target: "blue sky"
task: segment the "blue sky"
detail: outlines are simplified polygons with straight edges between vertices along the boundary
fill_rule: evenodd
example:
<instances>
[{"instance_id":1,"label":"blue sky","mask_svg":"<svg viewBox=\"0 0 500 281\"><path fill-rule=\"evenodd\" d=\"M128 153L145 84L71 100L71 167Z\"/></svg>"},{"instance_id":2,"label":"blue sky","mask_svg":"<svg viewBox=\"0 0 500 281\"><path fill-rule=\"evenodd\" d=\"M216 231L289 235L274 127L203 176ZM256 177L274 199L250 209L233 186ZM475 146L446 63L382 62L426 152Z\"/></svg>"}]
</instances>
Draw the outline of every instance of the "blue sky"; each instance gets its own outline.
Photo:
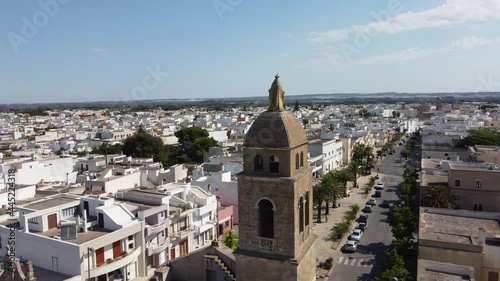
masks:
<instances>
[{"instance_id":1,"label":"blue sky","mask_svg":"<svg viewBox=\"0 0 500 281\"><path fill-rule=\"evenodd\" d=\"M384 1L338 0L293 1L277 0L183 0L141 1L55 0L21 1L0 1L0 103L23 103L178 98L198 98L256 96L266 96L275 74L279 72L286 95L331 93L500 91L500 0L388 0Z\"/></svg>"}]
</instances>

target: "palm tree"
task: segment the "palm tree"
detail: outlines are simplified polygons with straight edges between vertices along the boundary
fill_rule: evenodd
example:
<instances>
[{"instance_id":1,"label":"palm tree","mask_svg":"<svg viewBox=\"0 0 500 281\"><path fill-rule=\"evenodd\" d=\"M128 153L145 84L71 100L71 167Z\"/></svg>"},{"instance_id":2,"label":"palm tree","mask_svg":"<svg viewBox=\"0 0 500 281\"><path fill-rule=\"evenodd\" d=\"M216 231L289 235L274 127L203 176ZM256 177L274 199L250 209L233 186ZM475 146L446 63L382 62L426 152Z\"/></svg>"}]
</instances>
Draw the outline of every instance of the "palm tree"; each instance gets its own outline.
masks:
<instances>
[{"instance_id":1,"label":"palm tree","mask_svg":"<svg viewBox=\"0 0 500 281\"><path fill-rule=\"evenodd\" d=\"M327 206L325 214L328 215L329 211L328 204L331 199L333 206L336 206L336 200L342 198L343 193L343 189L340 183L337 181L332 172L328 172L321 180L320 184L325 186L325 187L330 189L331 191L329 198L326 199L326 206Z\"/></svg>"},{"instance_id":2,"label":"palm tree","mask_svg":"<svg viewBox=\"0 0 500 281\"><path fill-rule=\"evenodd\" d=\"M356 160L352 159L347 168L353 176L353 183L354 187L358 187L357 184L357 179L360 174L361 170L361 168L360 163Z\"/></svg>"},{"instance_id":3,"label":"palm tree","mask_svg":"<svg viewBox=\"0 0 500 281\"><path fill-rule=\"evenodd\" d=\"M423 205L427 207L444 208L451 209L455 207L455 197L446 186L440 185L435 185L425 194L423 198Z\"/></svg>"},{"instance_id":4,"label":"palm tree","mask_svg":"<svg viewBox=\"0 0 500 281\"><path fill-rule=\"evenodd\" d=\"M354 182L354 176L352 172L347 168L343 168L345 169L337 170L331 172L336 181L340 183L342 188L343 188L343 196L346 197L347 195L347 183L350 182Z\"/></svg>"},{"instance_id":5,"label":"palm tree","mask_svg":"<svg viewBox=\"0 0 500 281\"><path fill-rule=\"evenodd\" d=\"M321 216L322 206L323 202L324 202L330 198L331 194L331 189L324 185L320 183L316 184L313 188L313 199L315 204L316 204L318 212L317 217L317 223L321 223Z\"/></svg>"}]
</instances>

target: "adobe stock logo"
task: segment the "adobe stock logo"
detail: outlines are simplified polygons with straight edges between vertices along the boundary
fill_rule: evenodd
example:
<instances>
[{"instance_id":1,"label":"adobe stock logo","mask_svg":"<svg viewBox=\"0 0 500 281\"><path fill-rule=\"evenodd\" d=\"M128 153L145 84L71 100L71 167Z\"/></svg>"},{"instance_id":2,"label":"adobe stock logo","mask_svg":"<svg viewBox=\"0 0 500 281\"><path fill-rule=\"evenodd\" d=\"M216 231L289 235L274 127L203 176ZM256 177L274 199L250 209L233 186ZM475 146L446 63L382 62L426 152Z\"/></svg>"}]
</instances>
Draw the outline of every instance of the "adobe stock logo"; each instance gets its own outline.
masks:
<instances>
[{"instance_id":1,"label":"adobe stock logo","mask_svg":"<svg viewBox=\"0 0 500 281\"><path fill-rule=\"evenodd\" d=\"M40 29L44 27L49 23L49 19L55 17L59 12L61 6L65 5L71 1L69 0L43 0L38 2L41 9L34 13L30 20L26 17L22 17L21 20L23 24L20 31L20 34L12 32L7 33L7 38L15 53L19 53L20 49L19 49L22 44L28 44L30 39L33 39L38 33Z\"/></svg>"},{"instance_id":2,"label":"adobe stock logo","mask_svg":"<svg viewBox=\"0 0 500 281\"><path fill-rule=\"evenodd\" d=\"M135 100L143 100L147 98L149 92L153 91L158 88L165 78L169 77L170 73L166 72L162 72L160 69L160 65L156 65L156 69L154 69L149 66L148 65L145 69L147 73L142 79L142 83L132 88L130 94L125 94L121 96L121 100L125 102Z\"/></svg>"},{"instance_id":3,"label":"adobe stock logo","mask_svg":"<svg viewBox=\"0 0 500 281\"><path fill-rule=\"evenodd\" d=\"M228 12L231 12L244 1L242 0L216 0L213 2L213 6L220 20L223 21L224 19L224 14Z\"/></svg>"}]
</instances>

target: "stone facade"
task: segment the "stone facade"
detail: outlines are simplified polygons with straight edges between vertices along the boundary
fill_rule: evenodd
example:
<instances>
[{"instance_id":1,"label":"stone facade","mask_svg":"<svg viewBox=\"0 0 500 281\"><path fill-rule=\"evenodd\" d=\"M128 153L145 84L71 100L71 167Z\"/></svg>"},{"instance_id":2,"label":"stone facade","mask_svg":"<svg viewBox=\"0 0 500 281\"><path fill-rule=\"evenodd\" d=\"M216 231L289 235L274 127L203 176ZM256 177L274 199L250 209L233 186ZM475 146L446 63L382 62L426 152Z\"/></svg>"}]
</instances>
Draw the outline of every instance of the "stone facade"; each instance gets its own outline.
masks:
<instances>
[{"instance_id":1,"label":"stone facade","mask_svg":"<svg viewBox=\"0 0 500 281\"><path fill-rule=\"evenodd\" d=\"M316 276L316 255L314 247L316 236L312 233L313 217L313 197L311 169L308 164L308 142L303 127L292 113L284 111L270 111L261 114L254 122L245 139L243 156L244 160L243 172L238 175L239 237L239 249L236 253L236 275L239 281L254 281L280 280L287 281L298 280L313 281ZM265 211L260 202L264 202L269 205ZM261 229L272 229L271 234Z\"/></svg>"}]
</instances>

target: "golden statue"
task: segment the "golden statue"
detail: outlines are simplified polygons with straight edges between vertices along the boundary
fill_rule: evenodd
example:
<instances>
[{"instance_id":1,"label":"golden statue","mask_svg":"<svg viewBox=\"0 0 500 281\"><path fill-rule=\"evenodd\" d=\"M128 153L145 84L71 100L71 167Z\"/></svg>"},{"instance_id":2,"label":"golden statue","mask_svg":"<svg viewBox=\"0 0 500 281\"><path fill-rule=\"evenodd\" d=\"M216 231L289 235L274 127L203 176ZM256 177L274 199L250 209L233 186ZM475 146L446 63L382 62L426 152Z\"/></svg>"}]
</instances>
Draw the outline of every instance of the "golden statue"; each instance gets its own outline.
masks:
<instances>
[{"instance_id":1,"label":"golden statue","mask_svg":"<svg viewBox=\"0 0 500 281\"><path fill-rule=\"evenodd\" d=\"M279 76L280 75L276 74L275 79L272 84L270 89L269 90L269 107L268 111L282 111L284 108L284 95L285 93L282 88L279 80Z\"/></svg>"}]
</instances>

